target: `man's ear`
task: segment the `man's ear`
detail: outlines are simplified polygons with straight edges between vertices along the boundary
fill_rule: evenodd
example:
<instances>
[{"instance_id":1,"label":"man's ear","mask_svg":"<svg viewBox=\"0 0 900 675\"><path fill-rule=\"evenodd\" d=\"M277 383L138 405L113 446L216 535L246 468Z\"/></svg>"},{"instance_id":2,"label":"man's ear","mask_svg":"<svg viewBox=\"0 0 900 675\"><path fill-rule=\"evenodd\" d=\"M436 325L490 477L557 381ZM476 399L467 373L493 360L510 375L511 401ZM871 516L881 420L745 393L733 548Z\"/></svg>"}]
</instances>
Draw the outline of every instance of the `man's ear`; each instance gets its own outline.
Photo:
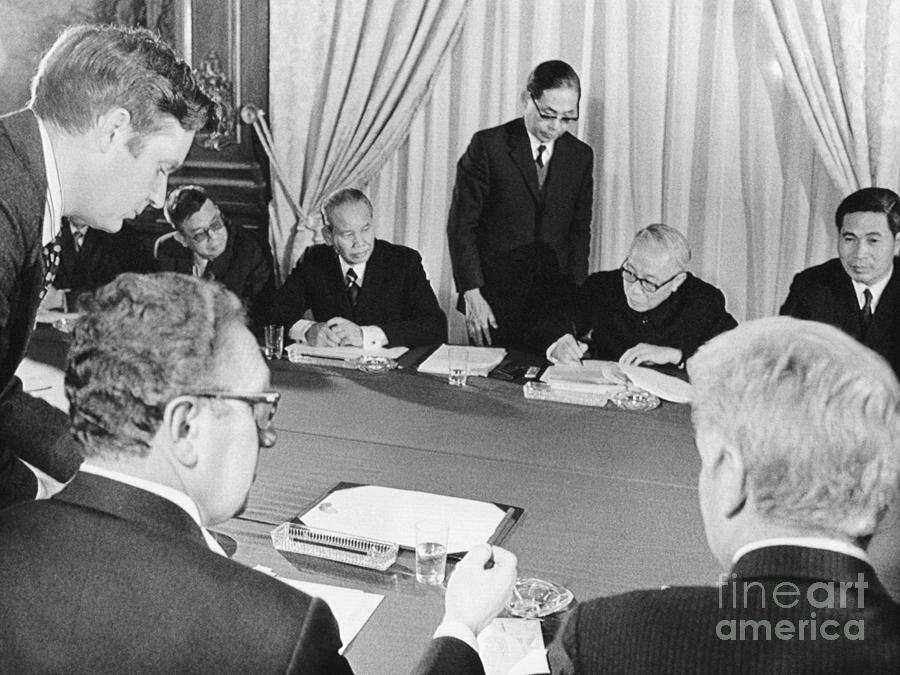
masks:
<instances>
[{"instance_id":1,"label":"man's ear","mask_svg":"<svg viewBox=\"0 0 900 675\"><path fill-rule=\"evenodd\" d=\"M174 239L179 242L182 246L186 248L190 248L187 239L180 231L176 229L174 235Z\"/></svg>"},{"instance_id":2,"label":"man's ear","mask_svg":"<svg viewBox=\"0 0 900 675\"><path fill-rule=\"evenodd\" d=\"M331 226L327 225L324 225L321 230L322 236L325 243L329 246L334 246L333 230Z\"/></svg>"},{"instance_id":3,"label":"man's ear","mask_svg":"<svg viewBox=\"0 0 900 675\"><path fill-rule=\"evenodd\" d=\"M724 515L728 518L734 518L742 512L747 504L747 479L745 467L741 453L730 444L722 444L720 448L712 469L717 475L717 484L720 494L720 502L724 508Z\"/></svg>"},{"instance_id":4,"label":"man's ear","mask_svg":"<svg viewBox=\"0 0 900 675\"><path fill-rule=\"evenodd\" d=\"M676 292L682 283L686 280L687 276L687 272L684 271L679 274L677 278L671 282L672 288L672 293Z\"/></svg>"},{"instance_id":5,"label":"man's ear","mask_svg":"<svg viewBox=\"0 0 900 675\"><path fill-rule=\"evenodd\" d=\"M100 117L97 124L98 136L101 152L107 152L118 143L125 143L130 137L132 129L131 122L131 115L126 109L119 107L110 108L110 109Z\"/></svg>"},{"instance_id":6,"label":"man's ear","mask_svg":"<svg viewBox=\"0 0 900 675\"><path fill-rule=\"evenodd\" d=\"M196 442L199 432L198 427L200 410L196 399L186 396L182 396L170 402L166 407L164 414L163 425L167 431L173 456L184 466L189 468L195 466L198 460Z\"/></svg>"}]
</instances>

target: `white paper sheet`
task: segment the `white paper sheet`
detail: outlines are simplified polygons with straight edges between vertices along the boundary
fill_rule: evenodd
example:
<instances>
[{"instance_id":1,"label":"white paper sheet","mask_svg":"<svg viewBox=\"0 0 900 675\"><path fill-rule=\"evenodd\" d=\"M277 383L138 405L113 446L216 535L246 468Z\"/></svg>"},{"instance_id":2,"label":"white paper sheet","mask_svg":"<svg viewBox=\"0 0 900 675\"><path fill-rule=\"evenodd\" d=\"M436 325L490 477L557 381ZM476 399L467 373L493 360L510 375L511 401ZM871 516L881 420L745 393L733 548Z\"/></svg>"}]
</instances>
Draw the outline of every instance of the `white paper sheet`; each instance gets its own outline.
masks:
<instances>
[{"instance_id":1,"label":"white paper sheet","mask_svg":"<svg viewBox=\"0 0 900 675\"><path fill-rule=\"evenodd\" d=\"M306 525L394 543L410 548L415 548L415 523L421 520L441 520L449 525L448 551L452 553L464 552L488 540L505 516L505 511L493 503L465 499L429 493L376 486L359 486L334 492L300 518Z\"/></svg>"},{"instance_id":2,"label":"white paper sheet","mask_svg":"<svg viewBox=\"0 0 900 675\"><path fill-rule=\"evenodd\" d=\"M550 672L543 641L540 622L535 619L495 618L478 636L479 653L487 675L526 675Z\"/></svg>"},{"instance_id":3,"label":"white paper sheet","mask_svg":"<svg viewBox=\"0 0 900 675\"><path fill-rule=\"evenodd\" d=\"M343 653L371 616L382 600L384 596L346 588L309 582L304 582L276 575L268 568L257 565L254 569L274 577L287 584L311 596L319 597L328 604L338 623L342 645L339 653Z\"/></svg>"},{"instance_id":4,"label":"white paper sheet","mask_svg":"<svg viewBox=\"0 0 900 675\"><path fill-rule=\"evenodd\" d=\"M611 394L625 382L626 378L635 386L668 401L679 403L688 403L691 399L691 388L689 383L647 367L622 365L612 361L586 360L579 364L559 364L548 367L542 376L541 380L561 389L573 391Z\"/></svg>"},{"instance_id":5,"label":"white paper sheet","mask_svg":"<svg viewBox=\"0 0 900 675\"><path fill-rule=\"evenodd\" d=\"M677 403L689 403L692 398L692 389L689 383L678 378L663 374L653 369L639 366L628 366L622 365L621 369L629 378L635 386L651 393L665 400Z\"/></svg>"},{"instance_id":6,"label":"white paper sheet","mask_svg":"<svg viewBox=\"0 0 900 675\"><path fill-rule=\"evenodd\" d=\"M505 349L500 348L469 346L460 346L454 345L454 348L465 349L468 353L469 376L487 376L489 372L499 365L507 353ZM419 372L447 376L449 368L449 345L443 344L430 355L418 368Z\"/></svg>"},{"instance_id":7,"label":"white paper sheet","mask_svg":"<svg viewBox=\"0 0 900 675\"><path fill-rule=\"evenodd\" d=\"M341 359L356 358L363 356L381 356L396 359L408 351L408 347L402 346L391 348L366 349L348 346L338 347L317 347L305 344L293 343L286 348L289 356L293 353L302 355Z\"/></svg>"},{"instance_id":8,"label":"white paper sheet","mask_svg":"<svg viewBox=\"0 0 900 675\"><path fill-rule=\"evenodd\" d=\"M60 369L26 358L20 362L16 374L23 382L23 390L35 397L45 399L48 403L67 413L69 408L64 389L64 373Z\"/></svg>"}]
</instances>

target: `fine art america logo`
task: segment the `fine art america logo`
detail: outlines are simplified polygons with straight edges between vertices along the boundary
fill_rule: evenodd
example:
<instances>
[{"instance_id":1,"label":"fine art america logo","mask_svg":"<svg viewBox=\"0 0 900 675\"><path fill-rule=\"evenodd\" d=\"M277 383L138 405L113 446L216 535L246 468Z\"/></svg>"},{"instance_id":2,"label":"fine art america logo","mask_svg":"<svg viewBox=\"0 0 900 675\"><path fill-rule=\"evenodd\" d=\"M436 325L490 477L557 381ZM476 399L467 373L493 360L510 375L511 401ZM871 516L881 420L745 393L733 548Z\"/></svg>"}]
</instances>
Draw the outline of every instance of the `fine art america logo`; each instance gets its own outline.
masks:
<instances>
[{"instance_id":1,"label":"fine art america logo","mask_svg":"<svg viewBox=\"0 0 900 675\"><path fill-rule=\"evenodd\" d=\"M716 626L716 634L719 639L728 641L749 640L835 640L839 639L864 640L864 619L836 620L834 610L850 610L847 615L865 608L864 594L868 584L860 572L856 581L827 581L800 585L786 580L768 588L760 582L737 579L737 574L721 574L717 584L719 609L727 612L732 609L737 615L770 616L774 619L756 618L721 619ZM779 613L791 618L778 618Z\"/></svg>"}]
</instances>

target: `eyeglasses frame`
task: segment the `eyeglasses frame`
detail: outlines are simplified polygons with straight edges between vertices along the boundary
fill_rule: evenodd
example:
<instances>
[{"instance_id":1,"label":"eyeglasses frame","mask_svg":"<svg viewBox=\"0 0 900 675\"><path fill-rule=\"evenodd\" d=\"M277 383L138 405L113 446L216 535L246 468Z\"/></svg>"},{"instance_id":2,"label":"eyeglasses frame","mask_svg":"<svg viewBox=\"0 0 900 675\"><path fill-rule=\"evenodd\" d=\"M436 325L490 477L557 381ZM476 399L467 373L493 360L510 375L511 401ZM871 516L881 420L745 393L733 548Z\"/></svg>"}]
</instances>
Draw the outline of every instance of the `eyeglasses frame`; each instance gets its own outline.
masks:
<instances>
[{"instance_id":1,"label":"eyeglasses frame","mask_svg":"<svg viewBox=\"0 0 900 675\"><path fill-rule=\"evenodd\" d=\"M562 124L569 124L577 122L579 120L579 116L572 117L559 115L552 115L544 112L538 104L532 93L530 91L529 95L534 106L540 118L546 121L556 120Z\"/></svg>"},{"instance_id":2,"label":"eyeglasses frame","mask_svg":"<svg viewBox=\"0 0 900 675\"><path fill-rule=\"evenodd\" d=\"M277 410L281 394L274 391L261 392L254 394L240 394L224 392L194 391L181 393L181 396L190 396L222 400L237 400L249 404L256 426L261 447L271 447L275 443L274 433L271 440L263 434L272 433L271 425ZM257 412L257 407L260 403L270 405L264 424L260 424L260 416Z\"/></svg>"},{"instance_id":3,"label":"eyeglasses frame","mask_svg":"<svg viewBox=\"0 0 900 675\"><path fill-rule=\"evenodd\" d=\"M641 287L646 293L651 294L655 293L674 280L680 275L685 273L683 269L670 278L663 282L657 283L641 277L630 270L625 268L625 264L629 261L627 257L622 263L620 267L624 280L629 284L640 283ZM629 277L634 277L630 281Z\"/></svg>"}]
</instances>

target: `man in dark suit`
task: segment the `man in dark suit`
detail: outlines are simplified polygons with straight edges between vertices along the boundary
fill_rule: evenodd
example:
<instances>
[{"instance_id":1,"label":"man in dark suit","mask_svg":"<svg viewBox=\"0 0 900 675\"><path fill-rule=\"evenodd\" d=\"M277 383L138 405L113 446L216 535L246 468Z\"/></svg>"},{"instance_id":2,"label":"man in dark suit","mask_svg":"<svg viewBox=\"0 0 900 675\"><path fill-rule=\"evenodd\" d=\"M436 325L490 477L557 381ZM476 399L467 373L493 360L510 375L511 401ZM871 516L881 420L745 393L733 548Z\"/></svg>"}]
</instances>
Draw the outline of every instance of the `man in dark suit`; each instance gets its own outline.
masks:
<instances>
[{"instance_id":1,"label":"man in dark suit","mask_svg":"<svg viewBox=\"0 0 900 675\"><path fill-rule=\"evenodd\" d=\"M580 82L572 67L561 61L549 61L539 64L530 75L522 95L523 117L475 134L459 162L447 230L452 267L459 298L458 309L465 313L468 336L473 343L523 347L522 332L535 306L564 299L587 276L593 192L593 153L590 147L568 133L579 117Z\"/></svg>"},{"instance_id":2,"label":"man in dark suit","mask_svg":"<svg viewBox=\"0 0 900 675\"><path fill-rule=\"evenodd\" d=\"M94 229L83 223L75 223L66 217L63 221L60 233L60 252L57 270L52 285L54 289L63 289L68 291L68 304L71 311L75 309L75 301L80 294L86 291L91 291L113 280L117 275L126 270L127 264L121 250L122 243L118 235Z\"/></svg>"},{"instance_id":3,"label":"man in dark suit","mask_svg":"<svg viewBox=\"0 0 900 675\"><path fill-rule=\"evenodd\" d=\"M338 652L341 643L337 624L327 604L227 558L207 529L242 511L253 481L260 449L271 447L277 438L272 423L279 396L270 390L270 375L253 336L244 324L246 314L238 298L218 284L175 272L144 275L126 273L84 300L86 313L76 327L67 361L66 384L73 429L86 458L77 476L52 499L17 504L0 512L0 577L7 580L0 605L0 672L169 673L350 673L350 665ZM504 606L516 577L515 555L482 544L461 562L448 583L445 615L418 673L483 673L474 637ZM484 569L492 553L495 566Z\"/></svg>"},{"instance_id":4,"label":"man in dark suit","mask_svg":"<svg viewBox=\"0 0 900 675\"><path fill-rule=\"evenodd\" d=\"M574 310L555 314L550 310L541 313L550 318L542 341L544 345L561 335L547 350L548 360L560 363L575 363L587 353L593 359L616 360L629 365L652 364L657 365L670 364L682 366L704 342L738 324L726 310L724 296L720 290L692 275L687 269L691 254L687 240L678 230L663 224L653 224L636 233L628 255L619 269L595 273L588 277L576 294ZM585 336L586 342L579 341L576 336Z\"/></svg>"},{"instance_id":5,"label":"man in dark suit","mask_svg":"<svg viewBox=\"0 0 900 675\"><path fill-rule=\"evenodd\" d=\"M217 206L201 186L187 185L174 189L166 200L165 217L175 230L174 237L161 242L155 255L157 271L171 271L193 275L218 281L241 298L252 313L259 295L271 280L271 265L256 240L241 228L230 226Z\"/></svg>"},{"instance_id":6,"label":"man in dark suit","mask_svg":"<svg viewBox=\"0 0 900 675\"><path fill-rule=\"evenodd\" d=\"M900 275L896 271L895 259L900 252L900 198L893 191L883 188L864 188L846 197L836 210L835 221L838 231L838 257L798 273L793 280L788 296L780 310L781 314L824 322L836 326L885 357L896 372L900 373Z\"/></svg>"},{"instance_id":7,"label":"man in dark suit","mask_svg":"<svg viewBox=\"0 0 900 675\"><path fill-rule=\"evenodd\" d=\"M324 244L315 245L306 250L284 284L275 294L273 322L288 326L290 337L317 346L353 346L367 348L426 345L445 342L447 338L446 316L440 307L423 268L421 257L415 250L376 239L373 223L373 206L360 190L344 188L327 197L322 207ZM312 319L302 318L309 309Z\"/></svg>"},{"instance_id":8,"label":"man in dark suit","mask_svg":"<svg viewBox=\"0 0 900 675\"><path fill-rule=\"evenodd\" d=\"M132 218L149 203L161 208L165 196L167 176L183 162L197 129L206 123L211 103L199 90L190 68L148 31L96 26L77 26L67 29L43 58L33 85L31 107L0 118L0 282L0 505L45 495L74 474L80 460L63 413L24 393L19 379L14 374L27 349L41 295L52 280L62 218L66 216L100 230L117 232L125 218Z\"/></svg>"},{"instance_id":9,"label":"man in dark suit","mask_svg":"<svg viewBox=\"0 0 900 675\"><path fill-rule=\"evenodd\" d=\"M637 591L581 603L567 618L550 649L553 673L851 673L894 673L900 671L900 606L890 598L867 558L865 548L900 488L900 384L881 357L832 326L785 317L774 317L746 323L704 344L687 365L694 391L692 417L700 457L699 502L710 549L728 572L714 585Z\"/></svg>"}]
</instances>

